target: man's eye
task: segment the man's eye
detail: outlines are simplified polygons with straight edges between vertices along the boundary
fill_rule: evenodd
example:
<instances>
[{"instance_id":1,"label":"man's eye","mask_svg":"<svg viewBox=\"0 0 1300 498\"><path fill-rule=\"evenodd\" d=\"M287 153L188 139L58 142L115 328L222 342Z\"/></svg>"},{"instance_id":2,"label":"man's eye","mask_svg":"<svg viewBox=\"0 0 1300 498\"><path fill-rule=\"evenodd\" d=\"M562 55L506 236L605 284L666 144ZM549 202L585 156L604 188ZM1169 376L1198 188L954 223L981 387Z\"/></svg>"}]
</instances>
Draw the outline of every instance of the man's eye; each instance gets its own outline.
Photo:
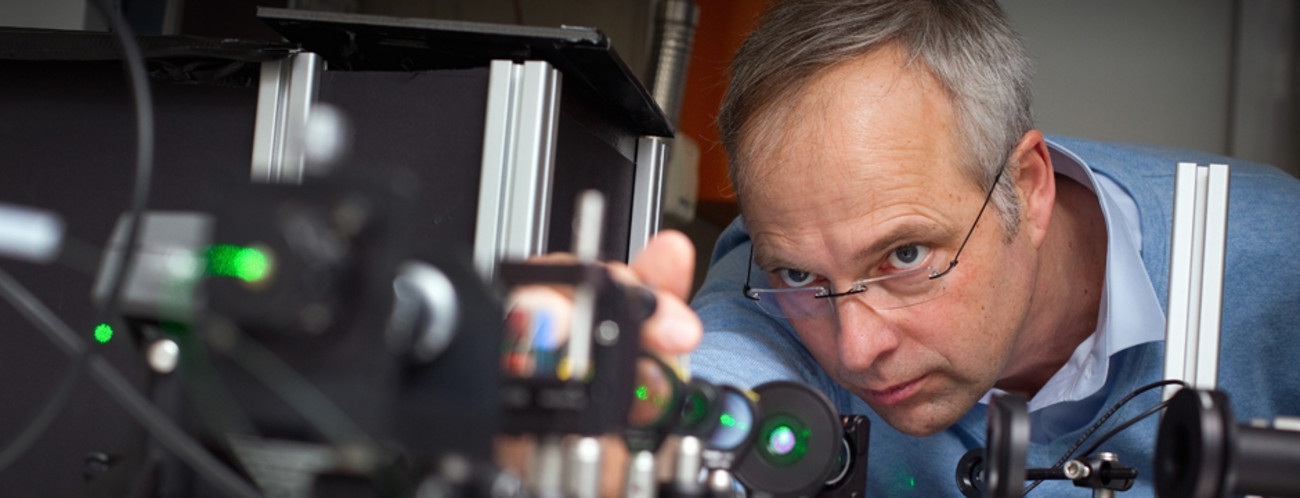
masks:
<instances>
[{"instance_id":1,"label":"man's eye","mask_svg":"<svg viewBox=\"0 0 1300 498\"><path fill-rule=\"evenodd\" d=\"M802 287L810 284L815 280L815 276L809 272L800 270L788 269L782 269L777 271L784 285L793 288Z\"/></svg>"},{"instance_id":2,"label":"man's eye","mask_svg":"<svg viewBox=\"0 0 1300 498\"><path fill-rule=\"evenodd\" d=\"M909 244L898 248L891 252L888 260L890 265L898 269L910 269L918 266L925 261L930 249L929 247L921 245Z\"/></svg>"}]
</instances>

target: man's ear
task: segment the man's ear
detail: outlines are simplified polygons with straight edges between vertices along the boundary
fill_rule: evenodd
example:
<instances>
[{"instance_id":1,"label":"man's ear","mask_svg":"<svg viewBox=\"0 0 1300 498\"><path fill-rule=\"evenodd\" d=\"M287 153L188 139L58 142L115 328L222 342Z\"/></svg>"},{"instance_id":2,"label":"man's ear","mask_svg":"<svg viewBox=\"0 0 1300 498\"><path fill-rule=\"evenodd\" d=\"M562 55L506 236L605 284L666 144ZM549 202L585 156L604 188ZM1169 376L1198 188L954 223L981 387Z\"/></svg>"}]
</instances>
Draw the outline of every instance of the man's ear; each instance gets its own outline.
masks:
<instances>
[{"instance_id":1,"label":"man's ear","mask_svg":"<svg viewBox=\"0 0 1300 498\"><path fill-rule=\"evenodd\" d=\"M1030 130L1021 139L1008 158L1008 163L1013 167L1015 188L1022 204L1021 209L1020 230L1026 230L1036 246L1041 244L1046 235L1055 200L1055 176L1048 147L1042 134L1037 130Z\"/></svg>"}]
</instances>

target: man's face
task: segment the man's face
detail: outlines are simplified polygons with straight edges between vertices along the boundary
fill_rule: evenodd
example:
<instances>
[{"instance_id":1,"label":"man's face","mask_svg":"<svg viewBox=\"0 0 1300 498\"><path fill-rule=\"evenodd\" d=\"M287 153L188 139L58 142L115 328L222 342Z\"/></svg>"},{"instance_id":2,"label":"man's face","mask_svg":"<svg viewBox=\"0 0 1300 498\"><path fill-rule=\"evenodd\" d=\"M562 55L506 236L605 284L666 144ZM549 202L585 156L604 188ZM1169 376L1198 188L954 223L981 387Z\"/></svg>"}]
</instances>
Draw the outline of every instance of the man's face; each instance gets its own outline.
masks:
<instances>
[{"instance_id":1,"label":"man's face","mask_svg":"<svg viewBox=\"0 0 1300 498\"><path fill-rule=\"evenodd\" d=\"M855 281L918 266L947 268L983 203L986 193L959 168L965 158L956 136L954 111L939 83L923 69L903 67L897 50L883 50L823 72L787 110L773 111L757 119L773 119L772 132L746 137L751 160L741 206L755 243L755 260L773 286L812 285L843 292ZM1008 363L1029 309L1037 260L1034 245L1021 234L1009 239L990 209L977 226L956 268L944 278L945 294L930 301L898 309L875 310L856 295L836 298L831 316L790 320L814 357L840 385L862 398L893 427L913 435L931 435L957 422L995 383Z\"/></svg>"}]
</instances>

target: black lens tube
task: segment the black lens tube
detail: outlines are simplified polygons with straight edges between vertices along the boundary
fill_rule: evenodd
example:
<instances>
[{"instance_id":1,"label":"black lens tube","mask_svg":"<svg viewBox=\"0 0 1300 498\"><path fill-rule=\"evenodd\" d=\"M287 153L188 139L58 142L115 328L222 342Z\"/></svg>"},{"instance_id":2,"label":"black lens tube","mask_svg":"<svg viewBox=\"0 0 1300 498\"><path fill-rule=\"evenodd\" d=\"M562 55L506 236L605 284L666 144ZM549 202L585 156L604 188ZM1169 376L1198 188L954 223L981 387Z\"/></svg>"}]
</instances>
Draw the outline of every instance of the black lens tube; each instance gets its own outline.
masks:
<instances>
[{"instance_id":1,"label":"black lens tube","mask_svg":"<svg viewBox=\"0 0 1300 498\"><path fill-rule=\"evenodd\" d=\"M1200 498L1216 498L1229 495L1300 496L1300 432L1236 424L1227 395L1217 391L1183 389L1172 397L1158 434L1155 465L1155 482L1157 495Z\"/></svg>"},{"instance_id":2,"label":"black lens tube","mask_svg":"<svg viewBox=\"0 0 1300 498\"><path fill-rule=\"evenodd\" d=\"M1237 428L1236 459L1231 466L1236 478L1232 490L1233 495L1283 496L1300 497L1300 432L1296 431L1246 426L1241 426Z\"/></svg>"}]
</instances>

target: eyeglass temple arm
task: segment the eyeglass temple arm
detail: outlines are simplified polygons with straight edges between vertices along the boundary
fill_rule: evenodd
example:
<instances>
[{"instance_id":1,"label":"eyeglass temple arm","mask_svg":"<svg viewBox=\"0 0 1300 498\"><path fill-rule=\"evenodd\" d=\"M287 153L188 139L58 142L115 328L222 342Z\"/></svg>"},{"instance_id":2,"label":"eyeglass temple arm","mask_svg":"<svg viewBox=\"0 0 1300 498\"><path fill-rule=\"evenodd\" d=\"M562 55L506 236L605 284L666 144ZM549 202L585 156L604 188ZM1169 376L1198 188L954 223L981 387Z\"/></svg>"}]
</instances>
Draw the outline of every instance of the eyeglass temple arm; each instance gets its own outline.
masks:
<instances>
[{"instance_id":1,"label":"eyeglass temple arm","mask_svg":"<svg viewBox=\"0 0 1300 498\"><path fill-rule=\"evenodd\" d=\"M998 185L1001 176L1005 169L1005 162L995 176L991 186L970 230L969 230L950 264L949 267L942 272L931 275L929 278L934 279L942 277L951 272L958 264L960 255L969 240L973 234L974 230L982 216L990 201L992 196Z\"/></svg>"},{"instance_id":2,"label":"eyeglass temple arm","mask_svg":"<svg viewBox=\"0 0 1300 498\"><path fill-rule=\"evenodd\" d=\"M749 283L752 272L753 260L753 253L754 249L752 239L751 241L751 246L749 252L749 258L747 266L746 279L745 283L742 289L742 293L746 298L757 301L757 297L751 295L751 287Z\"/></svg>"}]
</instances>

